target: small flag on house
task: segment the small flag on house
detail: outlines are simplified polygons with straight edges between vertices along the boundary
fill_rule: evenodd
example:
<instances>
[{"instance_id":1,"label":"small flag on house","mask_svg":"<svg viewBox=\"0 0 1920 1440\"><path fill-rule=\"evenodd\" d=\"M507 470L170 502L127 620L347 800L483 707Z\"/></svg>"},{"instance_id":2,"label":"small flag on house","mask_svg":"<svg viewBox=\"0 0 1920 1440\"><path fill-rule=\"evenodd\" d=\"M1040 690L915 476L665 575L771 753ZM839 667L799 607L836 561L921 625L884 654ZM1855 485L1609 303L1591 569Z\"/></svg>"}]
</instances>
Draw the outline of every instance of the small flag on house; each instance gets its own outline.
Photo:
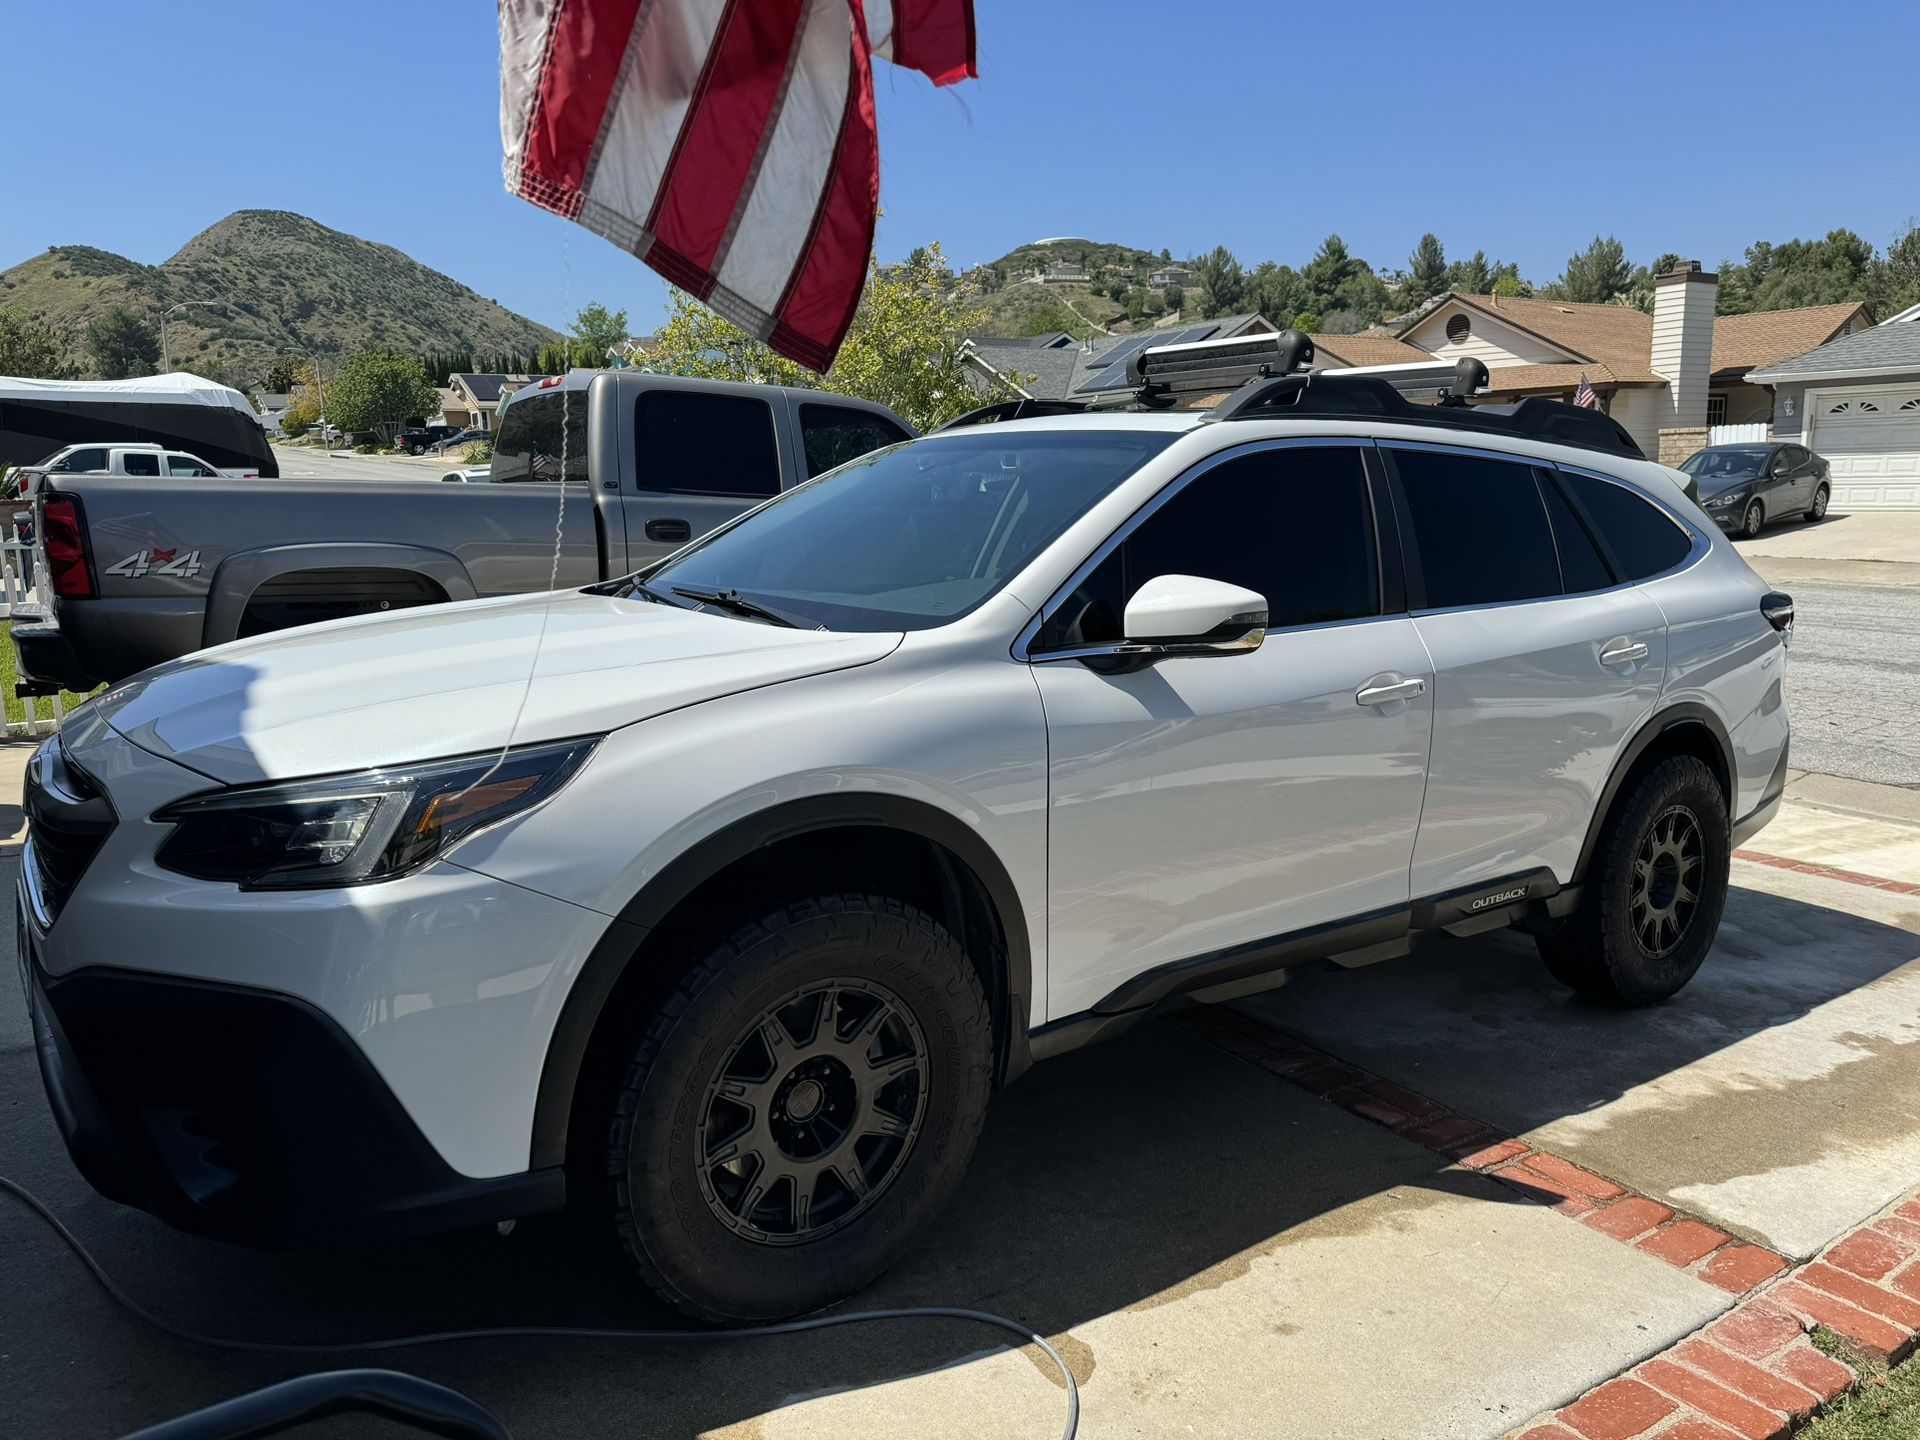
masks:
<instances>
[{"instance_id":1,"label":"small flag on house","mask_svg":"<svg viewBox=\"0 0 1920 1440\"><path fill-rule=\"evenodd\" d=\"M947 85L977 75L972 0L500 0L502 138L506 187L512 193L603 235L788 358L823 372L830 366L855 313L872 249L878 200L878 153L871 62L876 55Z\"/></svg>"},{"instance_id":2,"label":"small flag on house","mask_svg":"<svg viewBox=\"0 0 1920 1440\"><path fill-rule=\"evenodd\" d=\"M1590 385L1584 372L1582 372L1573 402L1576 407L1585 408L1598 408L1598 398L1596 393Z\"/></svg>"}]
</instances>

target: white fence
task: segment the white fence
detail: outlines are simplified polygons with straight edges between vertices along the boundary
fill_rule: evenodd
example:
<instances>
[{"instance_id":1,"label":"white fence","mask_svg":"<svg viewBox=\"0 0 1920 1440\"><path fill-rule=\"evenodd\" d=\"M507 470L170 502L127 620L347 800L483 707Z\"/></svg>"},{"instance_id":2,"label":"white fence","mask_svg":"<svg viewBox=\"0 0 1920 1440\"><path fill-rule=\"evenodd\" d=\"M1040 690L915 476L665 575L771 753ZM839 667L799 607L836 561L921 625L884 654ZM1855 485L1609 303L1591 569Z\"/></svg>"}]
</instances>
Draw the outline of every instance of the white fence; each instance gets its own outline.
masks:
<instances>
[{"instance_id":1,"label":"white fence","mask_svg":"<svg viewBox=\"0 0 1920 1440\"><path fill-rule=\"evenodd\" d=\"M36 587L38 579L44 572L44 564L35 558L33 544L21 539L16 526L0 542L0 619L28 618L45 613L43 600ZM52 717L40 717L37 700L22 699L25 718L21 721L7 720L5 728L8 737L35 736L53 733L60 727L64 714L63 698L57 693L51 697Z\"/></svg>"},{"instance_id":2,"label":"white fence","mask_svg":"<svg viewBox=\"0 0 1920 1440\"><path fill-rule=\"evenodd\" d=\"M1707 445L1712 446L1731 444L1766 443L1770 438L1770 427L1765 421L1745 424L1712 426L1708 428Z\"/></svg>"}]
</instances>

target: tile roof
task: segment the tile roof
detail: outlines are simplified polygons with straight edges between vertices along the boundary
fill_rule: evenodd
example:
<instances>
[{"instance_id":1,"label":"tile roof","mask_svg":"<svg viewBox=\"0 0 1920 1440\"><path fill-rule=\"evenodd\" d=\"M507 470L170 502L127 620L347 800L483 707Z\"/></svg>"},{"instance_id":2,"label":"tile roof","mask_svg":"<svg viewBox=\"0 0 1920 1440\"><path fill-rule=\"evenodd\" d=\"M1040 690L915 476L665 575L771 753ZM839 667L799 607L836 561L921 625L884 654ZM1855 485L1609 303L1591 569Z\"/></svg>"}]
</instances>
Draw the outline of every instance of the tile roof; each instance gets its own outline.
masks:
<instances>
[{"instance_id":1,"label":"tile roof","mask_svg":"<svg viewBox=\"0 0 1920 1440\"><path fill-rule=\"evenodd\" d=\"M1890 374L1920 371L1920 320L1878 325L1829 342L1809 352L1751 372L1747 378L1764 382L1822 376L1847 372L1880 370Z\"/></svg>"},{"instance_id":2,"label":"tile roof","mask_svg":"<svg viewBox=\"0 0 1920 1440\"><path fill-rule=\"evenodd\" d=\"M1713 372L1742 371L1779 362L1823 344L1866 309L1862 301L1718 317L1715 323L1711 368Z\"/></svg>"}]
</instances>

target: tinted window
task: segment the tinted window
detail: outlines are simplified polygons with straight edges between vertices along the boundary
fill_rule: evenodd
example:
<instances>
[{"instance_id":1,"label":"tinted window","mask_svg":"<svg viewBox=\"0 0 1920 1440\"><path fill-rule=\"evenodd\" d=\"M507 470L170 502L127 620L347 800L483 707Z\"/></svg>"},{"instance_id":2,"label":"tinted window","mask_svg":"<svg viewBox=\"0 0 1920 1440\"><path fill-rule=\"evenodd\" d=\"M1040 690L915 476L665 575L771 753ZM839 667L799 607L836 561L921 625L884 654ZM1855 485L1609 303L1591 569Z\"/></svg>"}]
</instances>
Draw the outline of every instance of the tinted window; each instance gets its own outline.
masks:
<instances>
[{"instance_id":1,"label":"tinted window","mask_svg":"<svg viewBox=\"0 0 1920 1440\"><path fill-rule=\"evenodd\" d=\"M766 497L779 492L780 475L771 408L766 401L738 396L655 390L642 394L636 405L637 486L641 491Z\"/></svg>"},{"instance_id":2,"label":"tinted window","mask_svg":"<svg viewBox=\"0 0 1920 1440\"><path fill-rule=\"evenodd\" d=\"M1410 514L1425 587L1424 606L1437 609L1532 599L1562 594L1560 571L1549 523L1531 467L1468 455L1395 449L1392 454Z\"/></svg>"},{"instance_id":3,"label":"tinted window","mask_svg":"<svg viewBox=\"0 0 1920 1440\"><path fill-rule=\"evenodd\" d=\"M493 480L500 482L552 482L563 478L569 482L584 482L588 479L587 392L575 390L527 394L513 400L498 418L491 462Z\"/></svg>"},{"instance_id":4,"label":"tinted window","mask_svg":"<svg viewBox=\"0 0 1920 1440\"><path fill-rule=\"evenodd\" d=\"M812 477L876 449L910 438L904 430L871 413L839 406L802 404L799 411L808 476Z\"/></svg>"},{"instance_id":5,"label":"tinted window","mask_svg":"<svg viewBox=\"0 0 1920 1440\"><path fill-rule=\"evenodd\" d=\"M1571 594L1607 588L1615 583L1611 572L1585 525L1577 516L1561 491L1549 476L1542 476L1540 490L1546 502L1559 555L1564 590Z\"/></svg>"},{"instance_id":6,"label":"tinted window","mask_svg":"<svg viewBox=\"0 0 1920 1440\"><path fill-rule=\"evenodd\" d=\"M644 575L647 588L675 604L674 588L737 589L746 597L837 630L923 629L941 625L985 601L1102 496L1175 439L1175 432L1095 431L1007 433L1002 427L987 427L874 452L786 494Z\"/></svg>"},{"instance_id":7,"label":"tinted window","mask_svg":"<svg viewBox=\"0 0 1920 1440\"><path fill-rule=\"evenodd\" d=\"M189 456L174 454L167 457L167 472L170 476L183 477L208 477L216 473Z\"/></svg>"},{"instance_id":8,"label":"tinted window","mask_svg":"<svg viewBox=\"0 0 1920 1440\"><path fill-rule=\"evenodd\" d=\"M1203 472L1153 512L1053 610L1035 641L1038 650L1121 640L1126 603L1140 586L1162 574L1188 574L1244 586L1267 597L1270 628L1345 620L1379 613L1372 516L1360 451L1353 447L1288 447L1244 456Z\"/></svg>"},{"instance_id":9,"label":"tinted window","mask_svg":"<svg viewBox=\"0 0 1920 1440\"><path fill-rule=\"evenodd\" d=\"M1628 580L1641 579L1672 568L1685 558L1691 547L1690 536L1665 513L1624 486L1573 472L1563 472L1574 494L1599 531Z\"/></svg>"},{"instance_id":10,"label":"tinted window","mask_svg":"<svg viewBox=\"0 0 1920 1440\"><path fill-rule=\"evenodd\" d=\"M129 476L156 477L160 474L160 456L152 452L125 452L122 456L122 472Z\"/></svg>"},{"instance_id":11,"label":"tinted window","mask_svg":"<svg viewBox=\"0 0 1920 1440\"><path fill-rule=\"evenodd\" d=\"M1785 449L1788 465L1795 469L1802 468L1809 462L1810 453L1801 447L1789 445Z\"/></svg>"},{"instance_id":12,"label":"tinted window","mask_svg":"<svg viewBox=\"0 0 1920 1440\"><path fill-rule=\"evenodd\" d=\"M49 468L55 473L84 473L105 470L107 463L106 450L97 448L77 451L65 457Z\"/></svg>"}]
</instances>

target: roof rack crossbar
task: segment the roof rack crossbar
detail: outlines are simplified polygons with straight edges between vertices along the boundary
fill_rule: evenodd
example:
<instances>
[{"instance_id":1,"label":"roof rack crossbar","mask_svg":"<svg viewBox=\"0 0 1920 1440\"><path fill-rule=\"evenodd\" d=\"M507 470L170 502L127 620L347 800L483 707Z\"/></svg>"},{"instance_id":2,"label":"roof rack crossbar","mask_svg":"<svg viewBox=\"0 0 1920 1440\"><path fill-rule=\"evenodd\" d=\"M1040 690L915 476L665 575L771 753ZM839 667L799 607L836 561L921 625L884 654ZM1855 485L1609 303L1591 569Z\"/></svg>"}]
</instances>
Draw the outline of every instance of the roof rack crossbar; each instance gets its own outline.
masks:
<instances>
[{"instance_id":1,"label":"roof rack crossbar","mask_svg":"<svg viewBox=\"0 0 1920 1440\"><path fill-rule=\"evenodd\" d=\"M1411 403L1386 380L1373 376L1343 376L1336 371L1283 376L1251 383L1219 403L1210 414L1213 422L1301 417L1370 419L1526 438L1644 460L1646 456L1620 423L1599 411L1539 397L1526 398L1514 404L1433 406Z\"/></svg>"}]
</instances>

